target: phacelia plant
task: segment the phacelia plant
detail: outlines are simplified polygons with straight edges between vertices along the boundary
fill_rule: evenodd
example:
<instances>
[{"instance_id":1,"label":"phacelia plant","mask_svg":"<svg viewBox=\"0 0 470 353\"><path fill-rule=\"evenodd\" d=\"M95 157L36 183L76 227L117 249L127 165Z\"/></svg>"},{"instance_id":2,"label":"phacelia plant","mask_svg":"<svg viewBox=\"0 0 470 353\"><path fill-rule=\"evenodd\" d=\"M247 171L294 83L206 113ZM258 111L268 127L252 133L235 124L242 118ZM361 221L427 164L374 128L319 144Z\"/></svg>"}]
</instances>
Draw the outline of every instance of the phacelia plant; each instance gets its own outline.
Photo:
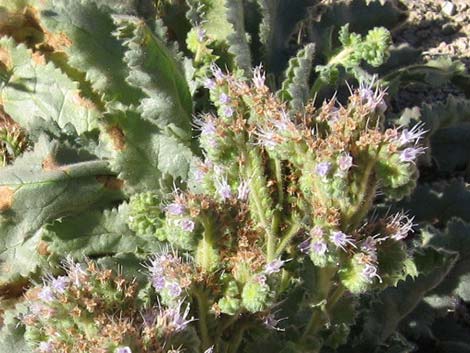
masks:
<instances>
[{"instance_id":1,"label":"phacelia plant","mask_svg":"<svg viewBox=\"0 0 470 353\"><path fill-rule=\"evenodd\" d=\"M409 353L422 343L436 346L439 353L468 348L466 303L470 302L468 254L470 228L468 184L450 177L468 175L469 77L462 63L445 58L426 60L417 49L392 44L393 30L407 18L401 1L325 0L0 0L0 353L252 353L262 351L288 353ZM396 94L413 85L436 88L446 84L463 91L460 97L400 111Z\"/></svg>"},{"instance_id":2,"label":"phacelia plant","mask_svg":"<svg viewBox=\"0 0 470 353\"><path fill-rule=\"evenodd\" d=\"M285 337L297 351L318 351L336 331L345 329L343 324L330 324L335 321L333 309L342 298L392 286L413 272L413 262L404 240L412 230L412 220L402 213L381 217L371 215L374 199L379 192L397 200L413 190L416 180L416 158L425 151L418 143L424 132L417 127L413 129L384 127L385 92L371 83L353 91L347 105L341 106L333 99L317 109L311 102L300 112L293 112L267 88L263 71L255 68L251 82L213 66L213 77L206 81L217 112L201 115L196 121L205 157L195 163L189 183L189 191L175 191L175 198L162 205L148 194L135 195L131 202L130 225L138 231L144 229L189 256L186 260L168 255L153 258L151 269L153 286L167 305L191 297L197 303L199 316L197 325L204 350L215 345L215 351L237 352L243 335L250 325L274 329L288 326L291 318L286 316L278 328L276 314L283 300L303 279L306 262L312 260L315 279L312 291L306 291L298 312L308 312L311 318L303 323L301 332ZM161 228L151 227L163 221Z\"/></svg>"}]
</instances>

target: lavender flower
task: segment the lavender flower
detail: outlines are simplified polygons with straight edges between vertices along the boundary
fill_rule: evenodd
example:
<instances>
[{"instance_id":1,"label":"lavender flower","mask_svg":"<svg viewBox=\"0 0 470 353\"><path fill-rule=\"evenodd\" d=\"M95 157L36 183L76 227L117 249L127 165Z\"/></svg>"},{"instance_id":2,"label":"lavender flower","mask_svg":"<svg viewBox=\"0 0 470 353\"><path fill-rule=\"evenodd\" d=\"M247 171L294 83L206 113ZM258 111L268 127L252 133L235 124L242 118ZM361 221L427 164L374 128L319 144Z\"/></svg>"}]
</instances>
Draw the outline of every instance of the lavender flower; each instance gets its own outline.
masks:
<instances>
[{"instance_id":1,"label":"lavender flower","mask_svg":"<svg viewBox=\"0 0 470 353\"><path fill-rule=\"evenodd\" d=\"M310 235L315 238L322 238L324 233L321 227L317 225L310 230Z\"/></svg>"},{"instance_id":2,"label":"lavender flower","mask_svg":"<svg viewBox=\"0 0 470 353\"><path fill-rule=\"evenodd\" d=\"M219 97L219 103L223 105L229 104L231 102L231 98L225 93L221 93Z\"/></svg>"},{"instance_id":3,"label":"lavender flower","mask_svg":"<svg viewBox=\"0 0 470 353\"><path fill-rule=\"evenodd\" d=\"M152 284L156 291L160 291L164 289L165 287L166 281L164 275L160 274L154 274L151 279Z\"/></svg>"},{"instance_id":4,"label":"lavender flower","mask_svg":"<svg viewBox=\"0 0 470 353\"><path fill-rule=\"evenodd\" d=\"M219 81L223 80L225 76L221 69L215 64L212 64L211 67L211 71L214 77L217 81Z\"/></svg>"},{"instance_id":5,"label":"lavender flower","mask_svg":"<svg viewBox=\"0 0 470 353\"><path fill-rule=\"evenodd\" d=\"M419 155L423 154L425 150L425 148L421 147L409 147L405 149L400 153L400 160L401 162L410 163L408 162L414 163L416 159Z\"/></svg>"},{"instance_id":6,"label":"lavender flower","mask_svg":"<svg viewBox=\"0 0 470 353\"><path fill-rule=\"evenodd\" d=\"M275 259L266 265L264 271L265 274L268 275L275 273L278 273L281 269L285 262L285 261L277 259Z\"/></svg>"},{"instance_id":7,"label":"lavender flower","mask_svg":"<svg viewBox=\"0 0 470 353\"><path fill-rule=\"evenodd\" d=\"M362 272L363 277L367 280L367 281L372 282L374 278L378 278L380 281L381 282L382 281L380 277L377 272L377 268L375 265L371 264L366 264Z\"/></svg>"},{"instance_id":8,"label":"lavender flower","mask_svg":"<svg viewBox=\"0 0 470 353\"><path fill-rule=\"evenodd\" d=\"M66 263L67 273L69 278L73 283L76 287L81 287L83 281L84 282L87 278L87 274L85 270L83 268L81 264L75 263L71 257L68 257L65 262Z\"/></svg>"},{"instance_id":9,"label":"lavender flower","mask_svg":"<svg viewBox=\"0 0 470 353\"><path fill-rule=\"evenodd\" d=\"M222 200L226 200L230 198L232 195L231 189L229 184L228 183L226 178L219 178L215 183L216 189L219 195L222 199Z\"/></svg>"},{"instance_id":10,"label":"lavender flower","mask_svg":"<svg viewBox=\"0 0 470 353\"><path fill-rule=\"evenodd\" d=\"M410 130L406 129L403 129L398 139L400 146L411 144L416 144L422 137L427 131L423 130L422 128L423 124L415 124Z\"/></svg>"},{"instance_id":11,"label":"lavender flower","mask_svg":"<svg viewBox=\"0 0 470 353\"><path fill-rule=\"evenodd\" d=\"M256 134L258 138L258 144L264 147L265 148L273 149L274 148L278 145L278 142L279 138L276 132L269 130L265 129L263 130L259 130Z\"/></svg>"},{"instance_id":12,"label":"lavender flower","mask_svg":"<svg viewBox=\"0 0 470 353\"><path fill-rule=\"evenodd\" d=\"M344 154L340 155L337 161L338 161L338 166L341 171L345 172L349 170L352 167L353 163L353 157L348 154Z\"/></svg>"},{"instance_id":13,"label":"lavender flower","mask_svg":"<svg viewBox=\"0 0 470 353\"><path fill-rule=\"evenodd\" d=\"M194 318L187 319L190 311L189 305L187 305L184 311L181 311L182 301L180 301L176 306L166 309L161 309L157 317L157 321L155 326L170 335L174 333L180 332L184 330L190 322L194 321Z\"/></svg>"},{"instance_id":14,"label":"lavender flower","mask_svg":"<svg viewBox=\"0 0 470 353\"><path fill-rule=\"evenodd\" d=\"M270 313L264 318L263 323L268 329L279 331L285 331L285 329L282 329L278 327L279 323L282 321L288 319L286 318L276 319L275 314L271 313Z\"/></svg>"},{"instance_id":15,"label":"lavender flower","mask_svg":"<svg viewBox=\"0 0 470 353\"><path fill-rule=\"evenodd\" d=\"M224 106L222 109L222 113L225 117L229 118L233 116L234 112L233 108L230 106Z\"/></svg>"},{"instance_id":16,"label":"lavender flower","mask_svg":"<svg viewBox=\"0 0 470 353\"><path fill-rule=\"evenodd\" d=\"M210 90L212 90L216 88L216 84L214 80L209 78L205 79L204 83L204 87Z\"/></svg>"},{"instance_id":17,"label":"lavender flower","mask_svg":"<svg viewBox=\"0 0 470 353\"><path fill-rule=\"evenodd\" d=\"M199 26L196 28L196 32L197 36L199 42L203 42L207 39L206 35L207 33L205 29L203 27Z\"/></svg>"},{"instance_id":18,"label":"lavender flower","mask_svg":"<svg viewBox=\"0 0 470 353\"><path fill-rule=\"evenodd\" d=\"M178 203L175 202L170 204L165 207L165 211L169 214L175 216L179 216L183 215L186 210L185 206L179 203Z\"/></svg>"},{"instance_id":19,"label":"lavender flower","mask_svg":"<svg viewBox=\"0 0 470 353\"><path fill-rule=\"evenodd\" d=\"M262 70L262 66L261 65L257 67L256 67L253 72L253 83L255 87L259 89L264 87L265 85L265 74Z\"/></svg>"},{"instance_id":20,"label":"lavender flower","mask_svg":"<svg viewBox=\"0 0 470 353\"><path fill-rule=\"evenodd\" d=\"M170 282L172 283L168 283L165 288L167 289L171 297L178 297L180 296L182 292L182 288L181 287L178 283L174 282Z\"/></svg>"},{"instance_id":21,"label":"lavender flower","mask_svg":"<svg viewBox=\"0 0 470 353\"><path fill-rule=\"evenodd\" d=\"M393 234L389 237L398 241L403 239L407 237L410 232L413 232L413 228L414 224L413 222L414 218L410 218L403 213L397 213L389 219L388 226L389 229L393 230Z\"/></svg>"},{"instance_id":22,"label":"lavender flower","mask_svg":"<svg viewBox=\"0 0 470 353\"><path fill-rule=\"evenodd\" d=\"M50 285L53 291L57 293L64 293L66 289L70 282L70 280L68 277L64 276L60 276L56 278L53 278Z\"/></svg>"},{"instance_id":23,"label":"lavender flower","mask_svg":"<svg viewBox=\"0 0 470 353\"><path fill-rule=\"evenodd\" d=\"M385 95L385 90L381 90L377 87L375 91L372 89L375 83L375 79L374 78L368 86L363 82L361 82L359 87L358 92L363 104L373 111L376 110L380 113L386 112L387 106L384 99Z\"/></svg>"},{"instance_id":24,"label":"lavender flower","mask_svg":"<svg viewBox=\"0 0 470 353\"><path fill-rule=\"evenodd\" d=\"M54 348L51 342L40 342L39 346L38 347L38 351L41 353L52 353Z\"/></svg>"},{"instance_id":25,"label":"lavender flower","mask_svg":"<svg viewBox=\"0 0 470 353\"><path fill-rule=\"evenodd\" d=\"M301 242L298 246L299 250L303 253L309 253L312 248L311 238L310 240L310 238Z\"/></svg>"},{"instance_id":26,"label":"lavender flower","mask_svg":"<svg viewBox=\"0 0 470 353\"><path fill-rule=\"evenodd\" d=\"M322 162L318 163L315 169L315 173L319 176L322 177L326 177L329 171L330 171L331 164L332 163L324 161L326 162Z\"/></svg>"},{"instance_id":27,"label":"lavender flower","mask_svg":"<svg viewBox=\"0 0 470 353\"><path fill-rule=\"evenodd\" d=\"M194 230L195 226L195 222L189 218L185 218L178 220L176 223L181 229L187 232L191 232Z\"/></svg>"},{"instance_id":28,"label":"lavender flower","mask_svg":"<svg viewBox=\"0 0 470 353\"><path fill-rule=\"evenodd\" d=\"M41 290L38 295L39 299L40 299L45 302L50 302L54 300L55 298L54 294L50 286L44 286Z\"/></svg>"},{"instance_id":29,"label":"lavender flower","mask_svg":"<svg viewBox=\"0 0 470 353\"><path fill-rule=\"evenodd\" d=\"M323 256L327 251L327 245L324 241L320 240L316 240L318 241L313 242L311 246L311 251L312 251L318 255Z\"/></svg>"},{"instance_id":30,"label":"lavender flower","mask_svg":"<svg viewBox=\"0 0 470 353\"><path fill-rule=\"evenodd\" d=\"M237 197L239 200L243 201L247 200L250 190L250 182L247 180L243 180L245 181L241 181L237 189L238 194Z\"/></svg>"},{"instance_id":31,"label":"lavender flower","mask_svg":"<svg viewBox=\"0 0 470 353\"><path fill-rule=\"evenodd\" d=\"M335 246L340 248L344 250L346 250L345 248L348 244L354 247L356 247L352 240L352 237L340 231L335 231L330 234L330 239L335 245Z\"/></svg>"},{"instance_id":32,"label":"lavender flower","mask_svg":"<svg viewBox=\"0 0 470 353\"><path fill-rule=\"evenodd\" d=\"M132 350L127 346L123 347L118 347L115 351L115 353L132 353Z\"/></svg>"}]
</instances>

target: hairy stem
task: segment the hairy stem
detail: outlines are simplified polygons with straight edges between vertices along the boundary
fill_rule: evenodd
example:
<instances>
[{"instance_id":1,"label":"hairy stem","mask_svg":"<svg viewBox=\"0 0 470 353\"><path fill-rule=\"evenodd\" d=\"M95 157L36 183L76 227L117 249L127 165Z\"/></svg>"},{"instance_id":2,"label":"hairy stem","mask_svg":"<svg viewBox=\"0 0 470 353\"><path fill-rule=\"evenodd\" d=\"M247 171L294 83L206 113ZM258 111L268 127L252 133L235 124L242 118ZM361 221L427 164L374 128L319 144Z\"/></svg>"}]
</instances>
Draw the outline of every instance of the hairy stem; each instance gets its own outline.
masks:
<instances>
[{"instance_id":1,"label":"hairy stem","mask_svg":"<svg viewBox=\"0 0 470 353\"><path fill-rule=\"evenodd\" d=\"M201 339L202 351L204 351L212 345L209 335L207 323L207 314L209 310L209 306L207 300L207 296L202 289L196 288L193 292L197 302L198 308L198 321L199 331Z\"/></svg>"}]
</instances>

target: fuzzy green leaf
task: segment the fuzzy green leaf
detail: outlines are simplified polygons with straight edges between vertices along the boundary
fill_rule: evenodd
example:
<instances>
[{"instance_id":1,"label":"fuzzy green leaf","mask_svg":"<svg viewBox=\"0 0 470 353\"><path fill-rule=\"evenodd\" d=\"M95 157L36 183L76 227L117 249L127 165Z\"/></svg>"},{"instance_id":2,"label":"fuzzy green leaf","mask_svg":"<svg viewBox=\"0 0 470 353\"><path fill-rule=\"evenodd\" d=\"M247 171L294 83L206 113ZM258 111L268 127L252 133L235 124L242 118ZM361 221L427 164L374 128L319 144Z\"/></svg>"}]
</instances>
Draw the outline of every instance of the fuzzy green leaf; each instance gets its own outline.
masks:
<instances>
[{"instance_id":1,"label":"fuzzy green leaf","mask_svg":"<svg viewBox=\"0 0 470 353\"><path fill-rule=\"evenodd\" d=\"M189 171L189 166L193 155L189 147L176 137L167 134L149 121L143 119L134 111L117 111L108 117L112 126L110 135L114 149L114 157L110 162L113 169L119 174L119 178L124 180L127 191L131 193L150 190L171 189L174 180L186 178Z\"/></svg>"},{"instance_id":2,"label":"fuzzy green leaf","mask_svg":"<svg viewBox=\"0 0 470 353\"><path fill-rule=\"evenodd\" d=\"M0 229L0 284L19 279L19 276L25 276L34 271L39 263L40 259L38 252L40 237L37 231L48 222L58 218L122 199L122 194L118 187L112 182L115 178L104 161L81 161L74 163L78 159L71 152L59 147L57 143L51 143L43 137L36 145L34 151L26 153L13 164L0 170L0 208L1 212Z\"/></svg>"},{"instance_id":3,"label":"fuzzy green leaf","mask_svg":"<svg viewBox=\"0 0 470 353\"><path fill-rule=\"evenodd\" d=\"M33 129L44 121L52 120L57 123L60 128L64 128L68 124L72 124L79 134L96 129L98 125L99 112L91 102L81 97L78 88L78 84L72 81L51 63L46 64L37 59L23 44L17 45L12 39L2 38L0 42L0 49L4 54L6 71L2 74L5 78L1 91L1 98L6 112L19 124L24 128Z\"/></svg>"},{"instance_id":4,"label":"fuzzy green leaf","mask_svg":"<svg viewBox=\"0 0 470 353\"><path fill-rule=\"evenodd\" d=\"M383 342L394 333L398 325L403 318L413 310L426 294L438 285L446 276L457 261L458 254L426 247L421 254L417 254L415 258L416 264L420 275L415 279L409 278L405 281L399 283L397 287L387 289L379 295L378 301L373 303L370 310L367 315L362 338L363 342L361 346L365 349L365 347L375 346Z\"/></svg>"},{"instance_id":5,"label":"fuzzy green leaf","mask_svg":"<svg viewBox=\"0 0 470 353\"><path fill-rule=\"evenodd\" d=\"M229 45L229 52L234 56L236 65L244 71L246 75L250 74L252 66L252 61L249 40L245 27L245 17L244 0L226 0L227 12L227 20L233 27L234 32L227 37Z\"/></svg>"},{"instance_id":6,"label":"fuzzy green leaf","mask_svg":"<svg viewBox=\"0 0 470 353\"><path fill-rule=\"evenodd\" d=\"M136 16L113 16L114 21L118 28L115 34L124 44L128 49L125 54L125 60L130 70L126 81L131 85L143 91L147 97L141 101L140 108L143 118L152 122L162 129L166 129L188 142L191 138L191 127L192 101L182 64L178 59L177 55L166 47L165 39L155 35L145 23Z\"/></svg>"},{"instance_id":7,"label":"fuzzy green leaf","mask_svg":"<svg viewBox=\"0 0 470 353\"><path fill-rule=\"evenodd\" d=\"M123 60L125 49L117 39L113 37L112 32L116 29L111 18L111 14L123 11L122 7L110 8L104 1L82 0L49 0L41 12L41 20L45 25L50 44L58 51L64 51L68 57L68 64L74 68L86 73L86 79L92 83L92 87L107 100L117 99L126 104L135 103L142 96L140 91L127 84L125 80L128 74L128 70Z\"/></svg>"},{"instance_id":8,"label":"fuzzy green leaf","mask_svg":"<svg viewBox=\"0 0 470 353\"><path fill-rule=\"evenodd\" d=\"M301 110L309 97L309 79L312 67L312 63L315 50L315 44L310 43L300 50L295 57L289 60L289 65L285 74L286 77L282 84L281 90L278 93L281 99L289 101L291 106L295 110Z\"/></svg>"},{"instance_id":9,"label":"fuzzy green leaf","mask_svg":"<svg viewBox=\"0 0 470 353\"><path fill-rule=\"evenodd\" d=\"M285 67L289 58L289 41L292 35L297 29L299 22L309 16L308 8L319 2L315 0L257 0L262 10L263 20L260 26L260 39L264 46L265 63L267 70L278 76Z\"/></svg>"},{"instance_id":10,"label":"fuzzy green leaf","mask_svg":"<svg viewBox=\"0 0 470 353\"><path fill-rule=\"evenodd\" d=\"M127 224L129 216L127 204L121 204L118 209L107 210L103 212L97 211L89 211L75 216L64 218L46 226L42 233L42 239L48 243L48 249L49 253L58 255L69 254L75 258L80 259L84 256L89 256L94 257L106 255L111 255L123 252L131 252L136 253L140 251L144 248L148 253L153 249L158 248L159 242L153 237L138 237L128 228Z\"/></svg>"}]
</instances>

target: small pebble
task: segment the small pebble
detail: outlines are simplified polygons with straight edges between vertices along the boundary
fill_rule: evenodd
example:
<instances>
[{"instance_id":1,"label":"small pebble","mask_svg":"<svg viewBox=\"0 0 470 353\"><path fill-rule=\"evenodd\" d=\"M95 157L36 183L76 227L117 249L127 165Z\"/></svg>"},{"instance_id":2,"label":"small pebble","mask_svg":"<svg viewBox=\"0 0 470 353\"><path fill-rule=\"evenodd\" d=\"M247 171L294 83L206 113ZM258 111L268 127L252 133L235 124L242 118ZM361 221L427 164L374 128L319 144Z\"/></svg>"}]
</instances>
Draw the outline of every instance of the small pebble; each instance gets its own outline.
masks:
<instances>
[{"instance_id":1,"label":"small pebble","mask_svg":"<svg viewBox=\"0 0 470 353\"><path fill-rule=\"evenodd\" d=\"M456 7L452 2L448 1L446 1L442 6L442 7L441 11L448 16L453 16L456 12Z\"/></svg>"},{"instance_id":2,"label":"small pebble","mask_svg":"<svg viewBox=\"0 0 470 353\"><path fill-rule=\"evenodd\" d=\"M451 35L457 32L459 28L459 26L451 23L446 23L442 28L442 33L445 35Z\"/></svg>"}]
</instances>

